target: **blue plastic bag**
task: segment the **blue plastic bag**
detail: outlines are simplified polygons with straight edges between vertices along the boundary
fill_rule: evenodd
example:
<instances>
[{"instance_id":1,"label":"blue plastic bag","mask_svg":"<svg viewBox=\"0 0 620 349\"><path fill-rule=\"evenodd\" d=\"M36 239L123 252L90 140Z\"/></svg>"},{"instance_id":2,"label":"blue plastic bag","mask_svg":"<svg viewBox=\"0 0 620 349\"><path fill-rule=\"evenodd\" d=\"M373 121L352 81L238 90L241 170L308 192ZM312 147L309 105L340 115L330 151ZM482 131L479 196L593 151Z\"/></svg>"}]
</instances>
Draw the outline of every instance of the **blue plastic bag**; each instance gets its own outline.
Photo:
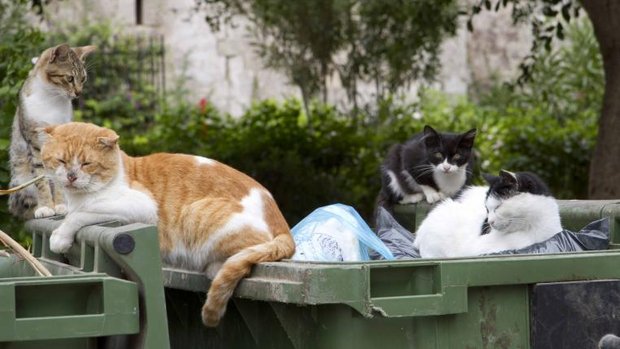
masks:
<instances>
[{"instance_id":1,"label":"blue plastic bag","mask_svg":"<svg viewBox=\"0 0 620 349\"><path fill-rule=\"evenodd\" d=\"M389 261L395 258L385 245L373 232L353 207L341 204L334 204L318 208L292 228L292 234L296 244L296 252L292 259L297 260L326 261L365 261L370 260L368 249L372 249Z\"/></svg>"}]
</instances>

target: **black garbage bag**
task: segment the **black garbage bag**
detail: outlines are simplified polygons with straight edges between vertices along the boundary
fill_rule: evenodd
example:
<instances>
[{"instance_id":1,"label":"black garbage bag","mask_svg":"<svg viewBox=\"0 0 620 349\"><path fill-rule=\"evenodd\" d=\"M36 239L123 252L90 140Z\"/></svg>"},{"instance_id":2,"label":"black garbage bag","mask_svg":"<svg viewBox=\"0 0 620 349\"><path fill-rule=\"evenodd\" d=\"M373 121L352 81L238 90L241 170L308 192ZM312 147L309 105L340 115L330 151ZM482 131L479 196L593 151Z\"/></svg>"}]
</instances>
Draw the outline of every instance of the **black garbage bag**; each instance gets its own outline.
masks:
<instances>
[{"instance_id":1,"label":"black garbage bag","mask_svg":"<svg viewBox=\"0 0 620 349\"><path fill-rule=\"evenodd\" d=\"M590 223L576 233L568 230L564 230L545 241L520 249L503 251L491 255L504 254L525 254L548 253L573 252L592 250L603 250L607 249L610 241L609 218L603 218Z\"/></svg>"},{"instance_id":2,"label":"black garbage bag","mask_svg":"<svg viewBox=\"0 0 620 349\"><path fill-rule=\"evenodd\" d=\"M604 250L608 248L610 239L609 218L604 218L592 222L588 224L577 233L568 230L564 230L545 241L523 248L514 250L510 250L489 254L490 255L531 254L571 252L594 250ZM381 207L377 209L376 225L375 230L377 235L393 254L396 259L405 259L420 258L419 251L412 246L416 236L400 225L388 211ZM384 259L377 254L370 253L371 259Z\"/></svg>"},{"instance_id":3,"label":"black garbage bag","mask_svg":"<svg viewBox=\"0 0 620 349\"><path fill-rule=\"evenodd\" d=\"M387 210L380 206L377 211L376 224L375 231L377 235L393 254L396 259L420 258L419 251L413 247L413 244L415 236L409 231L400 225ZM370 254L371 259L384 259L379 255L373 251Z\"/></svg>"}]
</instances>

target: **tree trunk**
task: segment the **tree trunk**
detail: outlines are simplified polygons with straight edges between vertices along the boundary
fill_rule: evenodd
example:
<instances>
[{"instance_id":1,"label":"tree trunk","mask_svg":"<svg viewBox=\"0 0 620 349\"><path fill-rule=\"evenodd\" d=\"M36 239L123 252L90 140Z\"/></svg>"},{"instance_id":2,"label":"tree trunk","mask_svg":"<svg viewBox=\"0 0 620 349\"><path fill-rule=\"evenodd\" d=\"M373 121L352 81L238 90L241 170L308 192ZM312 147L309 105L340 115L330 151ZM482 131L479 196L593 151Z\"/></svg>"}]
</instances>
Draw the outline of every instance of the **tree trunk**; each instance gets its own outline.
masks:
<instances>
[{"instance_id":1,"label":"tree trunk","mask_svg":"<svg viewBox=\"0 0 620 349\"><path fill-rule=\"evenodd\" d=\"M589 174L589 199L620 199L620 1L614 0L584 0L582 3L593 25L595 35L600 46L603 61L605 77L605 88L603 104L599 122L599 132L596 147L591 162Z\"/></svg>"}]
</instances>

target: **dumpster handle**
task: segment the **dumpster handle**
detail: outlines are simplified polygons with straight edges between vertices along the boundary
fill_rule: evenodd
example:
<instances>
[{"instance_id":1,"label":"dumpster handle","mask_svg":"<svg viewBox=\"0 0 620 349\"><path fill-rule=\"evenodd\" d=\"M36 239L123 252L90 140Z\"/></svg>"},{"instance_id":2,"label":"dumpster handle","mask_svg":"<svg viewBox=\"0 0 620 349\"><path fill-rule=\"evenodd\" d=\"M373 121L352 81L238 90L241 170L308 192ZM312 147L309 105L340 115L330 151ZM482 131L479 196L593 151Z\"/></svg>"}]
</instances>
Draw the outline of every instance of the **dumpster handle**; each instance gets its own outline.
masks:
<instances>
[{"instance_id":1,"label":"dumpster handle","mask_svg":"<svg viewBox=\"0 0 620 349\"><path fill-rule=\"evenodd\" d=\"M369 273L369 278L373 278L377 275L376 279L380 280L386 277L385 273L389 274L395 272L400 275L408 275L399 279L405 284L414 284L420 286L420 282L432 285L428 292L417 292L407 287L405 291L400 294L386 294L379 292L373 296L372 291L370 297L370 307L373 313L378 313L385 317L404 317L455 314L467 312L467 285L461 284L455 284L446 276L450 274L445 270L447 266L440 263L429 263L427 264L420 264L413 267L409 266L398 268L391 267L385 268L380 267Z\"/></svg>"},{"instance_id":2,"label":"dumpster handle","mask_svg":"<svg viewBox=\"0 0 620 349\"><path fill-rule=\"evenodd\" d=\"M377 297L371 298L371 304L373 311L378 313L385 317L401 317L424 316L455 314L467 312L467 286L450 286L443 288L442 293L423 295L415 295L391 297Z\"/></svg>"}]
</instances>

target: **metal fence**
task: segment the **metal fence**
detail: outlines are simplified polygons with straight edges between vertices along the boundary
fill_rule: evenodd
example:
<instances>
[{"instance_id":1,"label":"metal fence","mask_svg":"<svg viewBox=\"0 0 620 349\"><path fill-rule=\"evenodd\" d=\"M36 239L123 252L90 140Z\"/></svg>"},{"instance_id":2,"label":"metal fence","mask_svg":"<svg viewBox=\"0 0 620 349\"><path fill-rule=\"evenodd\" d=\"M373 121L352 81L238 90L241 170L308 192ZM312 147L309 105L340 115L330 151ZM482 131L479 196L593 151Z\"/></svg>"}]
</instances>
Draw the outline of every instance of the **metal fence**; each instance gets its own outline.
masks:
<instances>
[{"instance_id":1,"label":"metal fence","mask_svg":"<svg viewBox=\"0 0 620 349\"><path fill-rule=\"evenodd\" d=\"M165 95L166 87L165 52L164 37L160 35L137 35L133 36L114 37L110 44L102 47L98 47L98 51L87 61L89 80L84 88L84 94L90 98L102 101L111 96L123 93L138 96L142 102L158 104ZM82 98L79 103L84 104Z\"/></svg>"}]
</instances>

